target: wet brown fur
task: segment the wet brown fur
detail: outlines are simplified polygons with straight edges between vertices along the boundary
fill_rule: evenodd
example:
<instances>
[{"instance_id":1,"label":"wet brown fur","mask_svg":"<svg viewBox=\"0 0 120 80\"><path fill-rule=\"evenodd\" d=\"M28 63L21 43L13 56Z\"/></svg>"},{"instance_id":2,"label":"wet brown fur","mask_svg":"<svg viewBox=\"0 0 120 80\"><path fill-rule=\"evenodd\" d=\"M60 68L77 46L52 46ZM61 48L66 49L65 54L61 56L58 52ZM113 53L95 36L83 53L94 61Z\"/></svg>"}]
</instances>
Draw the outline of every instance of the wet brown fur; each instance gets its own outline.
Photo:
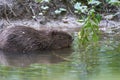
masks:
<instances>
[{"instance_id":1,"label":"wet brown fur","mask_svg":"<svg viewBox=\"0 0 120 80\"><path fill-rule=\"evenodd\" d=\"M48 30L40 31L34 29L29 27L21 26L15 26L17 27L13 27L5 29L0 35L0 49L1 49L5 51L18 52L26 52L40 50L56 49L65 48L70 46L72 42L72 38L71 35L67 34L66 32L53 30L49 31Z\"/></svg>"}]
</instances>

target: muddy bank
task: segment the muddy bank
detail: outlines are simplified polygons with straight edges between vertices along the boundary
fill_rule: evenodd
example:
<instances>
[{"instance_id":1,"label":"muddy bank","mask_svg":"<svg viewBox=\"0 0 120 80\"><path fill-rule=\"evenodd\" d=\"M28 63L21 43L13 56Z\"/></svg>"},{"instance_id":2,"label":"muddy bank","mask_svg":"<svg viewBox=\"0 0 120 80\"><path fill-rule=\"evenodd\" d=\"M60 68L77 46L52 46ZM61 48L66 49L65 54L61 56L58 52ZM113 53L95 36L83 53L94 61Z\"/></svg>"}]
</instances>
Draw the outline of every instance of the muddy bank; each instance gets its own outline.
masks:
<instances>
[{"instance_id":1,"label":"muddy bank","mask_svg":"<svg viewBox=\"0 0 120 80\"><path fill-rule=\"evenodd\" d=\"M30 19L34 17L35 18L39 16L40 18L40 16L44 16L49 19L49 18L54 19L59 19L62 17L60 16L66 15L72 13L71 9L74 8L69 6L70 4L70 2L65 0L49 0L51 1L47 0L49 1L42 0L44 1L40 0L41 1L33 0L3 0L5 1L1 0L0 1L0 19L4 19L3 18L8 20L9 19ZM59 12L60 11L62 12Z\"/></svg>"},{"instance_id":2,"label":"muddy bank","mask_svg":"<svg viewBox=\"0 0 120 80\"><path fill-rule=\"evenodd\" d=\"M11 22L9 23L5 20L4 19L0 20L0 25L1 29L3 29L7 27L12 27L16 25L22 25L32 27L38 30L42 30L46 29L50 30L53 29L57 30L70 31L70 32L75 31L79 31L80 27L84 24L82 23L77 22L77 19L73 17L66 17L61 20L51 20L44 24L42 24L38 21L32 20L34 19L28 19L30 20L26 19L24 19L20 20L22 19L16 20L9 21Z\"/></svg>"},{"instance_id":3,"label":"muddy bank","mask_svg":"<svg viewBox=\"0 0 120 80\"><path fill-rule=\"evenodd\" d=\"M36 21L33 19L24 19L20 20L22 19L16 20L11 20L8 22L4 19L0 20L0 26L1 30L7 27L12 27L16 25L22 25L32 27L38 30L45 30L45 29L49 30L53 29L56 30L60 30L68 32L78 32L84 23L77 22L78 19L74 17L70 16L67 16L60 20L51 20L45 23L46 24L42 24L39 22L40 18L38 21ZM120 31L118 30L120 27L120 22L114 21L112 21L108 20L110 21L104 20L102 20L99 25L100 26L100 30L104 31L105 32L109 32L110 29L111 31L111 29L116 31Z\"/></svg>"},{"instance_id":4,"label":"muddy bank","mask_svg":"<svg viewBox=\"0 0 120 80\"><path fill-rule=\"evenodd\" d=\"M35 0L4 0L0 0L0 26L1 30L2 30L7 27L11 27L17 25L22 25L32 27L38 30L46 29L50 30L53 29L62 30L68 32L74 32L79 31L83 24L84 23L81 23L77 22L78 18L78 15L77 18L74 12L73 5L73 4L69 3L72 1L64 0L51 0L47 2L43 1L44 2L38 2ZM111 21L106 19L106 20L102 20L100 24L100 29L106 32L108 32L109 29L114 28L116 29L120 27L120 15L119 10L118 10L117 20ZM54 11L58 11L62 10L59 14ZM105 19L105 17L111 17L107 15L109 14L103 16L104 18Z\"/></svg>"}]
</instances>

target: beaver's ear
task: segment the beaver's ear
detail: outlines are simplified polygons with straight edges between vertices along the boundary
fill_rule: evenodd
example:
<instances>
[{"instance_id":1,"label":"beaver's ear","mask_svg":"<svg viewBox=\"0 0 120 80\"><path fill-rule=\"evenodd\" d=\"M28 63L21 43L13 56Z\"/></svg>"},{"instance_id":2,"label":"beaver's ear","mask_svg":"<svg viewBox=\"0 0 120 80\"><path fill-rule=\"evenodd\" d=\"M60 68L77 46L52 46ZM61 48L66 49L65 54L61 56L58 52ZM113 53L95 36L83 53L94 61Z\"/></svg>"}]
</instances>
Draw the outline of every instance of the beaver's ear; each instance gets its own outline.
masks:
<instances>
[{"instance_id":1,"label":"beaver's ear","mask_svg":"<svg viewBox=\"0 0 120 80\"><path fill-rule=\"evenodd\" d=\"M54 30L49 33L53 36L56 35L57 31L55 30Z\"/></svg>"}]
</instances>

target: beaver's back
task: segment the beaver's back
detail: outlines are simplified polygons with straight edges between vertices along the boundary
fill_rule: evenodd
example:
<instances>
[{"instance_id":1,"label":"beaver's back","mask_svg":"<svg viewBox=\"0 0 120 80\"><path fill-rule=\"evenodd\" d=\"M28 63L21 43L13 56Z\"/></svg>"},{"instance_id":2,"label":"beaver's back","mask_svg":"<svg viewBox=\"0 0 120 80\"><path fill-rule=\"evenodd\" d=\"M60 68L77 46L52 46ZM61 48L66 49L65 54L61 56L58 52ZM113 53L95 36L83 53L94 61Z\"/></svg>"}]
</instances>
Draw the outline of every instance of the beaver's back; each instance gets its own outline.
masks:
<instances>
[{"instance_id":1,"label":"beaver's back","mask_svg":"<svg viewBox=\"0 0 120 80\"><path fill-rule=\"evenodd\" d=\"M64 32L60 31L49 31L45 30L43 31L39 31L29 27L21 26L15 26L17 27L8 28L3 31L0 35L0 48L6 51L21 52L21 51L24 52L39 50L52 49L57 49L67 47L71 44L71 39L72 39L70 35Z\"/></svg>"}]
</instances>

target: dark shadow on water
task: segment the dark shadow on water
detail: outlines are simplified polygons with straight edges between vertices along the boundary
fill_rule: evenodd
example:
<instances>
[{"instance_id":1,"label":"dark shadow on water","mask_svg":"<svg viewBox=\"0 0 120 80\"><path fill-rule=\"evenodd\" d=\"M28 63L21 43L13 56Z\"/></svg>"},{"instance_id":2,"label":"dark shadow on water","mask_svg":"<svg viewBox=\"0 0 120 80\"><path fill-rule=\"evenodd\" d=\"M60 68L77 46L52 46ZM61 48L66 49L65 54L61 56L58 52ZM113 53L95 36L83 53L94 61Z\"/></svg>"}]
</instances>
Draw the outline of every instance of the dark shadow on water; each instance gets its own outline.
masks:
<instances>
[{"instance_id":1,"label":"dark shadow on water","mask_svg":"<svg viewBox=\"0 0 120 80\"><path fill-rule=\"evenodd\" d=\"M26 53L22 54L24 53L11 53L0 51L0 64L2 65L9 66L22 67L26 67L32 64L37 64L35 63L40 64L53 64L65 61L63 58L65 58L69 56L72 52L73 51L69 48L65 48L67 49L63 49L54 51L42 51L36 52Z\"/></svg>"}]
</instances>

